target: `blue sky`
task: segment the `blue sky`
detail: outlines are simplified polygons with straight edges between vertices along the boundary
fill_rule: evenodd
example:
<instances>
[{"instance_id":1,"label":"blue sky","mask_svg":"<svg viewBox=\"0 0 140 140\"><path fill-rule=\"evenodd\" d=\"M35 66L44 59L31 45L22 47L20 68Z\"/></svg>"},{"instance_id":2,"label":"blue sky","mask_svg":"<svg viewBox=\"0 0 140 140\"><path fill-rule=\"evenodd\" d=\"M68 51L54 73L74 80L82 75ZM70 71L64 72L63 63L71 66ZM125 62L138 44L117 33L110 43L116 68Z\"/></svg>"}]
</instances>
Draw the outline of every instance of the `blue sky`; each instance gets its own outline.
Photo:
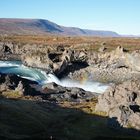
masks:
<instances>
[{"instance_id":1,"label":"blue sky","mask_svg":"<svg viewBox=\"0 0 140 140\"><path fill-rule=\"evenodd\" d=\"M121 34L129 34L140 35L140 0L0 0L0 18L38 18L47 19L56 23L60 25L69 26L79 27L82 28L98 30L110 30L115 31Z\"/></svg>"}]
</instances>

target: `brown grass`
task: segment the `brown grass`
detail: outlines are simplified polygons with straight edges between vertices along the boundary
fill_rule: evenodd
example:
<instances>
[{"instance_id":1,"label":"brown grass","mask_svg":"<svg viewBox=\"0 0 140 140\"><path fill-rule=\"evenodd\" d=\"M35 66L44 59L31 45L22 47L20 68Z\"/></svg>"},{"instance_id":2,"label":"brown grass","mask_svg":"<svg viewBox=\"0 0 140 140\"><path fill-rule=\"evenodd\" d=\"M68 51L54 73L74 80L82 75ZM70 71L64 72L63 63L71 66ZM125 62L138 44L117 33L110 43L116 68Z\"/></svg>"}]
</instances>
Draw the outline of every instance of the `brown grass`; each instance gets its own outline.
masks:
<instances>
[{"instance_id":1,"label":"brown grass","mask_svg":"<svg viewBox=\"0 0 140 140\"><path fill-rule=\"evenodd\" d=\"M54 36L50 35L42 36L35 36L37 35L31 36L27 35L25 36L21 35L23 36L2 36L0 37L0 41L3 41L17 43L27 44L25 43L32 44L40 44L45 46L46 45L63 45L69 47L71 46L72 48L77 49L84 49L82 48L89 50L96 50L104 45L101 44L105 43L105 47L106 47L110 50L114 49L115 48L120 45L127 49L131 51L132 50L140 49L140 38L111 38L93 37L78 37Z\"/></svg>"}]
</instances>

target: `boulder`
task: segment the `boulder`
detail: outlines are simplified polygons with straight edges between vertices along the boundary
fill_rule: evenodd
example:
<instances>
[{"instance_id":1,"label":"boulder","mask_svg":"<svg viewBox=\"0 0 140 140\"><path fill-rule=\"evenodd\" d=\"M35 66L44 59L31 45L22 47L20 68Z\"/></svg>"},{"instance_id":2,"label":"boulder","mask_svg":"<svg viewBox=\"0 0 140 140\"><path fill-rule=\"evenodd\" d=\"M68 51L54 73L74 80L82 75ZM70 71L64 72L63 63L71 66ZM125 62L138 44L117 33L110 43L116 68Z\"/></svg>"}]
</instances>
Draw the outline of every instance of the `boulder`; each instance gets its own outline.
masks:
<instances>
[{"instance_id":1,"label":"boulder","mask_svg":"<svg viewBox=\"0 0 140 140\"><path fill-rule=\"evenodd\" d=\"M118 127L126 127L127 129L128 125L128 122L129 118L133 113L133 111L128 107L130 106L119 105L121 106L117 106L109 110L109 118L111 118L107 120L110 121L108 123L112 126L110 126L111 128L113 126L115 129L116 125L115 124L119 123ZM117 120L114 119L114 122L112 118L117 118L115 119Z\"/></svg>"},{"instance_id":2,"label":"boulder","mask_svg":"<svg viewBox=\"0 0 140 140\"><path fill-rule=\"evenodd\" d=\"M107 113L109 117L109 126L114 127L122 127L131 128L135 129L140 130L140 124L135 121L140 119L140 82L139 80L135 81L130 80L125 82L124 82L121 84L117 85L113 85L104 93L98 97L98 102L96 105L95 110L98 111L102 111Z\"/></svg>"},{"instance_id":3,"label":"boulder","mask_svg":"<svg viewBox=\"0 0 140 140\"><path fill-rule=\"evenodd\" d=\"M129 129L125 129L128 131L130 131L128 132L135 134L133 133L134 131L132 130L140 130L140 125L139 121L140 117L140 111L139 106L135 105L129 105L131 106L125 105L126 106L122 105L121 106L117 106L110 110L109 112L109 116L108 123L109 127L116 129L126 128L130 128Z\"/></svg>"}]
</instances>

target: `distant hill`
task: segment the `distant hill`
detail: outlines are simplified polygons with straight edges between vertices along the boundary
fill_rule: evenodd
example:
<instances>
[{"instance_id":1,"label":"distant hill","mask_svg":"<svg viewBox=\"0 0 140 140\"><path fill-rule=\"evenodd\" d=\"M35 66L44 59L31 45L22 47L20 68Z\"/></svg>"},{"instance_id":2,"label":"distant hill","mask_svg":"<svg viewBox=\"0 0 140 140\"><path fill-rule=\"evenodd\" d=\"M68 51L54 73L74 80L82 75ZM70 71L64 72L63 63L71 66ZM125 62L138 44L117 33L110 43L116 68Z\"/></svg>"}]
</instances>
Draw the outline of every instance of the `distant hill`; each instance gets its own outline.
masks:
<instances>
[{"instance_id":1,"label":"distant hill","mask_svg":"<svg viewBox=\"0 0 140 140\"><path fill-rule=\"evenodd\" d=\"M74 27L66 27L58 25L50 21L42 19L16 19L4 18L0 18L0 34L8 34L25 35L44 35L51 34L60 35L77 36L93 36L110 37L120 37L120 35L115 32L109 31L104 31L92 30L82 29Z\"/></svg>"}]
</instances>

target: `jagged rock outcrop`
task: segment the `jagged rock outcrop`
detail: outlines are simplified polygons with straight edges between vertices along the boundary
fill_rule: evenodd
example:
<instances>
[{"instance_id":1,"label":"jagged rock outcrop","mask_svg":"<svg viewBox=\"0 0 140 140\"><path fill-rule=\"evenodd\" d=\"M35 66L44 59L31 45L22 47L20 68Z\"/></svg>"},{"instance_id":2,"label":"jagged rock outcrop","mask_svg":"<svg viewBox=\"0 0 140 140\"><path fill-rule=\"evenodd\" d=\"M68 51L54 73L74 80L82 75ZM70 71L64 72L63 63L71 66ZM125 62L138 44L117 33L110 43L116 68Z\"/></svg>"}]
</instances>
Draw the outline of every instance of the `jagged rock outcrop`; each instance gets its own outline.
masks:
<instances>
[{"instance_id":1,"label":"jagged rock outcrop","mask_svg":"<svg viewBox=\"0 0 140 140\"><path fill-rule=\"evenodd\" d=\"M85 74L88 81L89 78L90 79L97 81L109 83L115 82L116 83L120 83L127 80L132 79L138 79L140 78L140 74L139 70L140 68L139 63L140 53L138 52L134 52L130 53L120 46L119 46L116 48L117 49L110 52L106 52L98 53L92 52L87 54L88 56L87 62L89 66L83 69L72 72L74 73L69 73L69 75L68 76L73 79L79 79L77 80L84 79L85 79Z\"/></svg>"},{"instance_id":2,"label":"jagged rock outcrop","mask_svg":"<svg viewBox=\"0 0 140 140\"><path fill-rule=\"evenodd\" d=\"M24 65L31 67L39 68L45 70L49 72L55 73L57 75L61 74L71 63L81 62L86 62L87 58L87 56L86 52L82 51L75 51L71 49L56 49L60 51L53 51L49 49L45 52L44 50L44 52L36 51L31 53L27 53L24 55L22 55L22 61Z\"/></svg>"},{"instance_id":3,"label":"jagged rock outcrop","mask_svg":"<svg viewBox=\"0 0 140 140\"><path fill-rule=\"evenodd\" d=\"M122 82L129 79L136 79L140 77L139 70L139 63L138 61L140 57L140 53L138 52L127 53L120 45L116 50L109 52L103 52L105 51L98 52L83 50L75 50L71 49L67 46L65 49L65 45L46 46L34 44L17 44L5 42L1 42L1 59L21 59L23 63L27 66L40 68L45 70L48 72L52 72L56 74L57 75L61 75L62 73L65 75L69 74L68 75L70 78L75 79L80 78L82 74L91 76L89 78L93 77L95 81L106 82ZM81 78L85 80L85 77Z\"/></svg>"},{"instance_id":4,"label":"jagged rock outcrop","mask_svg":"<svg viewBox=\"0 0 140 140\"><path fill-rule=\"evenodd\" d=\"M113 85L104 93L98 97L98 102L95 109L97 110L95 111L102 111L107 113L110 119L109 120L109 126L111 127L122 128L120 127L133 128L139 130L140 130L140 126L139 122L137 122L140 118L140 81L138 80L136 81L127 81L121 84L117 85Z\"/></svg>"},{"instance_id":5,"label":"jagged rock outcrop","mask_svg":"<svg viewBox=\"0 0 140 140\"><path fill-rule=\"evenodd\" d=\"M40 52L36 51L38 52L29 53L31 54L26 54L22 56L22 60L23 64L27 66L32 67L43 69L47 71L57 73L61 73L66 67L70 61L71 59L71 55L70 51L58 52L50 52L48 51L43 53L39 51Z\"/></svg>"},{"instance_id":6,"label":"jagged rock outcrop","mask_svg":"<svg viewBox=\"0 0 140 140\"><path fill-rule=\"evenodd\" d=\"M72 61L74 56L74 52L70 49L68 50L64 50L59 59L58 62L53 62L53 69L54 73L58 74L62 72L63 72L64 68L65 70L66 68L71 61Z\"/></svg>"},{"instance_id":7,"label":"jagged rock outcrop","mask_svg":"<svg viewBox=\"0 0 140 140\"><path fill-rule=\"evenodd\" d=\"M46 46L34 44L17 44L6 42L1 42L0 47L1 51L0 56L1 59L12 60L22 60L23 64L27 65L25 66L40 68L50 73L55 73L58 77L60 74L60 78L63 74L64 76L68 75L70 78L78 80L81 79L90 79L102 82L114 82L118 83L131 79L139 79L140 77L140 65L139 63L140 53L137 51L130 53L125 50L120 45L117 49L110 52L102 51L103 52L98 52L83 50L74 50L69 48L68 45L65 49L65 45L58 45L52 46L46 45Z\"/></svg>"},{"instance_id":8,"label":"jagged rock outcrop","mask_svg":"<svg viewBox=\"0 0 140 140\"><path fill-rule=\"evenodd\" d=\"M28 53L22 56L22 61L24 65L35 68L41 68L47 70L51 70L53 65L53 63L49 58L47 54L47 51L46 53L38 52L34 52L29 54Z\"/></svg>"}]
</instances>

